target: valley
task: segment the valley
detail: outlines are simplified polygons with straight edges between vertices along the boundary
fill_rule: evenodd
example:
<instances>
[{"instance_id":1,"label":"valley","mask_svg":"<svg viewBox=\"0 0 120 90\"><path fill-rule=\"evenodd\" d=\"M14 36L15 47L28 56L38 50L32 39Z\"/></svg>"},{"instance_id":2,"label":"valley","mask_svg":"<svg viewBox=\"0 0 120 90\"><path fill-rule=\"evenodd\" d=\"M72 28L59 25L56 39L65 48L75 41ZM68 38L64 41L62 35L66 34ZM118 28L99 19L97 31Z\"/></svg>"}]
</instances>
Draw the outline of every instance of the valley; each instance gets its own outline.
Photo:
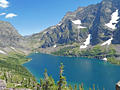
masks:
<instances>
[{"instance_id":1,"label":"valley","mask_svg":"<svg viewBox=\"0 0 120 90\"><path fill-rule=\"evenodd\" d=\"M104 61L108 63L114 64L119 66L120 64L120 6L120 1L118 0L103 0L102 2L84 7L80 7L76 10L72 12L67 12L66 14L59 23L48 28L38 33L33 34L28 36L24 36L20 35L13 25L10 23L6 21L0 21L0 80L5 80L6 84L7 84L6 88L25 88L32 89L37 88L37 81L35 77L29 71L29 69L26 69L23 65L30 61L31 63L31 59L26 57L32 53L39 53L50 54L55 56L66 57L73 57L78 58L80 57L92 59L97 59L99 63L99 61ZM116 81L115 80L114 85Z\"/></svg>"}]
</instances>

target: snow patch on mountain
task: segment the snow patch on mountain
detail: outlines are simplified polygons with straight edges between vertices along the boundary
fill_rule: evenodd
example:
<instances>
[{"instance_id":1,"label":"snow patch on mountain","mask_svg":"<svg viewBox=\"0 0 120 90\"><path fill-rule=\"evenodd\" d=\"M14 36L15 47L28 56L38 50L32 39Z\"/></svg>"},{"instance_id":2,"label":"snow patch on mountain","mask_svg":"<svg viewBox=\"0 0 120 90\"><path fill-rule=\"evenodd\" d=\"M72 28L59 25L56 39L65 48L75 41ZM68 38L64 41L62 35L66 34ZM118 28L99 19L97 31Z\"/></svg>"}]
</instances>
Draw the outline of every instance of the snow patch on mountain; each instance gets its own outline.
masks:
<instances>
[{"instance_id":1,"label":"snow patch on mountain","mask_svg":"<svg viewBox=\"0 0 120 90\"><path fill-rule=\"evenodd\" d=\"M52 47L56 48L58 46L56 44Z\"/></svg>"},{"instance_id":2,"label":"snow patch on mountain","mask_svg":"<svg viewBox=\"0 0 120 90\"><path fill-rule=\"evenodd\" d=\"M14 46L13 48L12 46L11 49L15 50Z\"/></svg>"},{"instance_id":3,"label":"snow patch on mountain","mask_svg":"<svg viewBox=\"0 0 120 90\"><path fill-rule=\"evenodd\" d=\"M74 24L80 25L81 24L81 20L76 20L72 21Z\"/></svg>"},{"instance_id":4,"label":"snow patch on mountain","mask_svg":"<svg viewBox=\"0 0 120 90\"><path fill-rule=\"evenodd\" d=\"M81 49L87 48L90 43L91 38L91 34L89 34L88 37L84 43L84 45L81 45L80 48Z\"/></svg>"},{"instance_id":5,"label":"snow patch on mountain","mask_svg":"<svg viewBox=\"0 0 120 90\"><path fill-rule=\"evenodd\" d=\"M102 46L106 45L110 45L113 39L113 37L111 37L111 38L102 44L100 45Z\"/></svg>"},{"instance_id":6,"label":"snow patch on mountain","mask_svg":"<svg viewBox=\"0 0 120 90\"><path fill-rule=\"evenodd\" d=\"M0 53L3 54L8 54L4 52L5 51L0 50Z\"/></svg>"},{"instance_id":7,"label":"snow patch on mountain","mask_svg":"<svg viewBox=\"0 0 120 90\"><path fill-rule=\"evenodd\" d=\"M103 58L102 60L107 61L108 59L107 58Z\"/></svg>"},{"instance_id":8,"label":"snow patch on mountain","mask_svg":"<svg viewBox=\"0 0 120 90\"><path fill-rule=\"evenodd\" d=\"M71 22L75 23L73 24L79 25L78 28L78 29L85 28L87 28L80 25L82 24L81 21L82 20L75 20Z\"/></svg>"},{"instance_id":9,"label":"snow patch on mountain","mask_svg":"<svg viewBox=\"0 0 120 90\"><path fill-rule=\"evenodd\" d=\"M83 29L87 27L79 26L78 25L78 29Z\"/></svg>"},{"instance_id":10,"label":"snow patch on mountain","mask_svg":"<svg viewBox=\"0 0 120 90\"><path fill-rule=\"evenodd\" d=\"M56 24L59 26L63 23L58 23L60 24Z\"/></svg>"},{"instance_id":11,"label":"snow patch on mountain","mask_svg":"<svg viewBox=\"0 0 120 90\"><path fill-rule=\"evenodd\" d=\"M119 16L118 9L111 15L111 19L109 23L108 23L104 25L114 30L115 28L116 30L116 25L118 22L119 17L120 18Z\"/></svg>"}]
</instances>

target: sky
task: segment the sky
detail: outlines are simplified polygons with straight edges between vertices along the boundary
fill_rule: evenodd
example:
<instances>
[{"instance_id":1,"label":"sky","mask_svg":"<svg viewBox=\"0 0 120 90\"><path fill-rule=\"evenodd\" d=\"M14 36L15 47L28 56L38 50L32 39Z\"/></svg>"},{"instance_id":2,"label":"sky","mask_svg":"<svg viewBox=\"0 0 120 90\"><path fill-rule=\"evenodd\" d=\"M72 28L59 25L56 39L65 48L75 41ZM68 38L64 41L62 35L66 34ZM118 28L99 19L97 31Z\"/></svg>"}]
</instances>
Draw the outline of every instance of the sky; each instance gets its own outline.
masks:
<instances>
[{"instance_id":1,"label":"sky","mask_svg":"<svg viewBox=\"0 0 120 90\"><path fill-rule=\"evenodd\" d=\"M77 9L79 7L87 6L87 5L99 3L102 0L0 0L0 20L5 21L7 21L11 23L21 35L26 36L24 35L29 35L40 32L41 31L49 27L50 26L58 24L64 16L68 11L73 11Z\"/></svg>"}]
</instances>

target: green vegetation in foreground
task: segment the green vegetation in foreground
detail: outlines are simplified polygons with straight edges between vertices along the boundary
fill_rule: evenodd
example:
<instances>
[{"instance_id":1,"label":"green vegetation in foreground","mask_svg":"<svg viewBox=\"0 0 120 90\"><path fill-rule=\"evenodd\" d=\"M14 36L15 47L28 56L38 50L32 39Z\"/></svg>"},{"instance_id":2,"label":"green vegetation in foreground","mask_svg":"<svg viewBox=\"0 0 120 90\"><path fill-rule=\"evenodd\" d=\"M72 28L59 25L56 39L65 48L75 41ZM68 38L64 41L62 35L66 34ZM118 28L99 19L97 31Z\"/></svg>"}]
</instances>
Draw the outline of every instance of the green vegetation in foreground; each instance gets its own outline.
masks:
<instances>
[{"instance_id":1,"label":"green vegetation in foreground","mask_svg":"<svg viewBox=\"0 0 120 90\"><path fill-rule=\"evenodd\" d=\"M7 61L5 62L10 63L20 65L25 63L26 62L30 61L30 58L27 58L26 55L20 53L16 53L12 52L13 53L9 53L9 55L5 56L0 56L0 60Z\"/></svg>"},{"instance_id":2,"label":"green vegetation in foreground","mask_svg":"<svg viewBox=\"0 0 120 90\"><path fill-rule=\"evenodd\" d=\"M112 47L112 46L108 48L102 47L98 45L96 46L95 47L84 50L80 50L79 46L74 47L76 48L68 47L64 48L59 50L60 51L54 52L53 52L50 54L61 56L75 56L80 57L95 58L100 59L107 58L110 63L115 64L119 64L120 66L120 60L116 60L117 57L120 57L120 55L116 54L115 48L114 50Z\"/></svg>"},{"instance_id":3,"label":"green vegetation in foreground","mask_svg":"<svg viewBox=\"0 0 120 90\"><path fill-rule=\"evenodd\" d=\"M29 88L33 89L31 88L35 87L36 83L36 81L32 74L24 67L21 65L24 63L30 60L31 59L25 58L27 57L23 54L19 53L9 53L9 55L5 56L6 55L1 55L0 58L0 79L5 80L7 84L7 87L10 88Z\"/></svg>"},{"instance_id":4,"label":"green vegetation in foreground","mask_svg":"<svg viewBox=\"0 0 120 90\"><path fill-rule=\"evenodd\" d=\"M21 65L21 64L26 63L24 62L31 60L27 58L26 59L25 55L24 55L20 53L10 53L9 55L5 57L4 55L2 56L1 54L0 59L0 79L5 80L5 81L7 84L7 88L28 88L32 90L61 90L85 90L83 83L78 86L76 83L73 88L73 86L69 84L68 86L66 79L66 78L67 77L63 76L63 70L64 66L61 62L59 76L59 80L56 84L54 80L51 76L48 76L47 71L48 70L45 70L44 77L45 78L40 78L40 83L37 83L37 82L33 76L26 68ZM99 52L95 50L98 50L98 47L96 47L90 51L88 52L92 52L91 56L92 55L96 54L97 55L96 53L100 53ZM94 83L92 88L89 88L89 90L99 90L99 88L95 88L95 87ZM115 54L114 50L110 50L112 51L108 54L110 55L110 53L113 57ZM86 53L83 55L87 55L90 53ZM108 58L110 58L109 56Z\"/></svg>"},{"instance_id":5,"label":"green vegetation in foreground","mask_svg":"<svg viewBox=\"0 0 120 90\"><path fill-rule=\"evenodd\" d=\"M16 57L15 59L12 58L12 62L13 60L17 60L19 61L19 64L15 62L16 63L10 63L11 57L10 59L6 57L6 60L5 58L0 60L0 79L1 79L5 80L7 84L7 88L30 88L32 90L79 90L77 89L81 90L85 90L83 83L78 86L76 83L73 88L73 86L69 84L69 86L67 83L66 78L67 77L63 76L64 69L64 66L61 62L59 76L59 80L56 84L54 80L51 76L48 76L47 71L48 70L45 70L44 77L45 78L40 78L40 83L37 83L35 79L32 75L32 74L29 73L26 68L23 67L20 63L24 62L23 61L23 57L25 58L24 60L28 59L24 57L24 54L22 58L22 54L13 54L15 55L12 55ZM89 88L89 90L99 90L99 88L95 88L95 87L94 83L92 88ZM19 57L18 60L17 58L17 57ZM102 89L104 90L104 88ZM7 60L8 59L10 60ZM8 61L10 62L7 62Z\"/></svg>"},{"instance_id":6,"label":"green vegetation in foreground","mask_svg":"<svg viewBox=\"0 0 120 90\"><path fill-rule=\"evenodd\" d=\"M44 77L43 79L40 79L40 82L37 86L37 90L85 90L84 86L82 85L84 84L79 84L79 85L78 87L76 83L74 87L70 86L72 85L67 85L67 82L65 76L63 76L63 73L64 69L63 71L64 66L61 62L59 75L59 80L56 84L53 78L51 76L49 77L47 73L47 70L45 70ZM89 90L99 90L99 88L95 88L95 87L94 83L92 88L89 88ZM104 88L102 89L104 90Z\"/></svg>"}]
</instances>

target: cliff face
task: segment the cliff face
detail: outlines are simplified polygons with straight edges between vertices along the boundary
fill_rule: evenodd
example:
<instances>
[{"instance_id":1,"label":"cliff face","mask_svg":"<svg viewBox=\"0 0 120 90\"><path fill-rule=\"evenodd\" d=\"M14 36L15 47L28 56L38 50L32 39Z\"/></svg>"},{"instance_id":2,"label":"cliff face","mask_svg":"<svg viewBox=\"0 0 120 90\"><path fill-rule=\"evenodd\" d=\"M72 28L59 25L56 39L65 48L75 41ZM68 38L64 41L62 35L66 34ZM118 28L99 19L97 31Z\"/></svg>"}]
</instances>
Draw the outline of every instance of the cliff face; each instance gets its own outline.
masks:
<instances>
[{"instance_id":1,"label":"cliff face","mask_svg":"<svg viewBox=\"0 0 120 90\"><path fill-rule=\"evenodd\" d=\"M72 12L68 12L59 23L59 24L52 26L39 33L35 34L32 35L27 37L23 37L19 34L18 33L12 25L7 22L5 22L1 21L0 24L0 47L9 47L18 48L22 50L30 51L35 49L36 50L41 50L48 48L51 50L49 51L54 51L54 50L56 47L60 49L60 48L70 46L68 45L72 45L72 47L76 47L74 44L76 43L80 45L80 49L86 49L91 47L91 48L97 45L103 46L108 45L108 46L112 44L115 45L117 44L118 46L120 43L120 37L119 39L120 33L120 6L120 1L118 0L103 0L102 2L95 5L90 5L87 7L79 7L76 11ZM117 49L117 47L114 48ZM49 48L53 48L54 49L52 49Z\"/></svg>"},{"instance_id":2,"label":"cliff face","mask_svg":"<svg viewBox=\"0 0 120 90\"><path fill-rule=\"evenodd\" d=\"M0 46L2 47L11 46L15 47L18 46L18 43L22 38L23 37L19 34L18 33L15 29L10 23L6 22L0 21Z\"/></svg>"},{"instance_id":3,"label":"cliff face","mask_svg":"<svg viewBox=\"0 0 120 90\"><path fill-rule=\"evenodd\" d=\"M0 21L0 54L6 54L12 51L16 51L19 52L19 50L23 52L27 53L28 48L27 47L27 41L23 38L25 37L22 37L12 25L8 22Z\"/></svg>"},{"instance_id":4,"label":"cliff face","mask_svg":"<svg viewBox=\"0 0 120 90\"><path fill-rule=\"evenodd\" d=\"M77 11L72 12L68 12L60 22L60 23L54 26L52 26L48 28L42 32L35 34L29 37L29 40L32 41L31 44L34 41L33 47L37 47L42 48L52 47L55 45L66 45L71 44L76 42L77 43L84 44L85 40L87 39L89 34L91 34L91 36L90 45L92 46L103 43L104 42L112 38L114 38L111 40L113 44L120 44L120 39L118 38L120 33L119 26L120 28L119 19L120 9L119 4L120 6L120 1L118 0L103 0L102 2L95 5L91 5L87 7L81 7L76 10ZM80 24L73 23L76 21L80 22L78 23Z\"/></svg>"}]
</instances>

